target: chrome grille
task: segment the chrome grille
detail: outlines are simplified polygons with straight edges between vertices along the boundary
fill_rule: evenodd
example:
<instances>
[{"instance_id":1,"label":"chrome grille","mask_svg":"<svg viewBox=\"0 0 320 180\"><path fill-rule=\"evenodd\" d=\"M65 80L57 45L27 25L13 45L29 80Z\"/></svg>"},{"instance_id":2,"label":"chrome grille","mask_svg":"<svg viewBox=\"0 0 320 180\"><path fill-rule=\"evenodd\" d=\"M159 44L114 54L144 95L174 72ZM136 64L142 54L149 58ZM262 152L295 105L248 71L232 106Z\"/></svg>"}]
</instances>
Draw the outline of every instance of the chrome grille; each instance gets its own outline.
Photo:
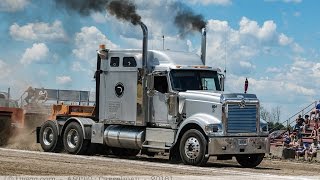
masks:
<instances>
[{"instance_id":1,"label":"chrome grille","mask_svg":"<svg viewBox=\"0 0 320 180\"><path fill-rule=\"evenodd\" d=\"M227 129L227 133L253 133L257 132L256 126L256 120L257 110L256 105L246 105L245 107L241 107L238 105L228 105L228 112Z\"/></svg>"}]
</instances>

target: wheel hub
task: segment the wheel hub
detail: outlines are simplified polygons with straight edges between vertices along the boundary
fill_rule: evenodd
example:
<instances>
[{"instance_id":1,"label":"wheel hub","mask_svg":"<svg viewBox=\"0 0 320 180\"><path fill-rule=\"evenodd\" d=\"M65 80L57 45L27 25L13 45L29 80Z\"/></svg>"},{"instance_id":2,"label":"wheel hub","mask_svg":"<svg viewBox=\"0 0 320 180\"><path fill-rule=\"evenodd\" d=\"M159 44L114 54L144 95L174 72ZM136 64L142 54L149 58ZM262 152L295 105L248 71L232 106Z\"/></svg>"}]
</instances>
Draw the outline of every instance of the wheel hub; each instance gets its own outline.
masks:
<instances>
[{"instance_id":1,"label":"wheel hub","mask_svg":"<svg viewBox=\"0 0 320 180\"><path fill-rule=\"evenodd\" d=\"M73 149L74 148L77 146L79 140L79 136L77 131L75 129L71 129L68 133L67 136L67 143L69 147Z\"/></svg>"},{"instance_id":2,"label":"wheel hub","mask_svg":"<svg viewBox=\"0 0 320 180\"><path fill-rule=\"evenodd\" d=\"M51 145L51 144L53 141L54 136L53 131L51 127L46 127L44 131L43 132L43 143L48 146Z\"/></svg>"},{"instance_id":3,"label":"wheel hub","mask_svg":"<svg viewBox=\"0 0 320 180\"><path fill-rule=\"evenodd\" d=\"M185 143L185 152L186 156L190 159L196 159L198 156L200 152L200 144L197 138L193 137L189 137Z\"/></svg>"}]
</instances>

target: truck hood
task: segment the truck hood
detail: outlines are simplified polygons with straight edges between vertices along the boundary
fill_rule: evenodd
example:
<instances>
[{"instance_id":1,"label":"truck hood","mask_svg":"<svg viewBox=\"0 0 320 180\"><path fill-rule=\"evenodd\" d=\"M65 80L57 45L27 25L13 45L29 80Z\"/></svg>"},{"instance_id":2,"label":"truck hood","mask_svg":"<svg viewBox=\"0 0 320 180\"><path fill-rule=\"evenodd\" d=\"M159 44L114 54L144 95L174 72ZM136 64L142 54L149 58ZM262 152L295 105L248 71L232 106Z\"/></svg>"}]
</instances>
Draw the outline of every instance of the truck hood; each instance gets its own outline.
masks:
<instances>
[{"instance_id":1,"label":"truck hood","mask_svg":"<svg viewBox=\"0 0 320 180\"><path fill-rule=\"evenodd\" d=\"M255 94L234 93L225 93L221 91L187 91L185 92L179 92L179 96L182 98L187 99L197 100L208 101L213 102L222 103L227 100L251 100L258 100Z\"/></svg>"},{"instance_id":2,"label":"truck hood","mask_svg":"<svg viewBox=\"0 0 320 180\"><path fill-rule=\"evenodd\" d=\"M188 91L184 92L179 92L179 95L181 98L194 100L207 101L220 103L220 100L222 96L222 94L221 92L213 91Z\"/></svg>"}]
</instances>

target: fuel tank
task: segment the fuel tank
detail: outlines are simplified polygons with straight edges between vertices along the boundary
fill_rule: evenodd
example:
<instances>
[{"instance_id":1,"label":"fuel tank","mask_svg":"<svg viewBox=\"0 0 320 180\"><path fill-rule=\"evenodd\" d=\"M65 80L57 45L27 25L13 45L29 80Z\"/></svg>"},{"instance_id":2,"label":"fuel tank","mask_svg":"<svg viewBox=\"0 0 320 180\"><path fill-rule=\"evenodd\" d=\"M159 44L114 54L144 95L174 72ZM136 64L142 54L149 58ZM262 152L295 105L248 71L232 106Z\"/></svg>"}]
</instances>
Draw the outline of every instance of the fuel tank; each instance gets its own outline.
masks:
<instances>
[{"instance_id":1,"label":"fuel tank","mask_svg":"<svg viewBox=\"0 0 320 180\"><path fill-rule=\"evenodd\" d=\"M128 126L120 125L110 125L105 129L104 134L104 143L109 146L111 147L115 147L133 149L141 149L143 143L145 139L145 128L143 127Z\"/></svg>"}]
</instances>

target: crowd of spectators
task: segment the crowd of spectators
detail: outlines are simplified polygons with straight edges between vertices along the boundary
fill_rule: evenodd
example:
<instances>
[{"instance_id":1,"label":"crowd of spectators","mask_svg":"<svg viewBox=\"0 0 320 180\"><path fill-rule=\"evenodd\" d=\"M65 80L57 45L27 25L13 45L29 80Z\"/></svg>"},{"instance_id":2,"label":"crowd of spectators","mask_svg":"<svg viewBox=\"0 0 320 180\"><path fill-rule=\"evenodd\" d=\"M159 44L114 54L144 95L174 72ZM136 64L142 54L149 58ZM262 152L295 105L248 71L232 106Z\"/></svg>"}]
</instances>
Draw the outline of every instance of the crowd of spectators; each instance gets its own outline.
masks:
<instances>
[{"instance_id":1,"label":"crowd of spectators","mask_svg":"<svg viewBox=\"0 0 320 180\"><path fill-rule=\"evenodd\" d=\"M320 129L318 123L319 125L320 119L320 100L319 103L314 110L311 111L310 116L305 114L304 118L300 115L299 114L294 127L293 126L293 131L291 134L289 128L288 130L284 135L284 143L286 147L291 148L295 150L295 158L298 159L302 156L304 160L311 160L315 157L317 156L317 150L320 150L320 142L319 144L320 138ZM303 141L307 138L312 139L312 143ZM314 116L311 120L311 118L314 113Z\"/></svg>"}]
</instances>

